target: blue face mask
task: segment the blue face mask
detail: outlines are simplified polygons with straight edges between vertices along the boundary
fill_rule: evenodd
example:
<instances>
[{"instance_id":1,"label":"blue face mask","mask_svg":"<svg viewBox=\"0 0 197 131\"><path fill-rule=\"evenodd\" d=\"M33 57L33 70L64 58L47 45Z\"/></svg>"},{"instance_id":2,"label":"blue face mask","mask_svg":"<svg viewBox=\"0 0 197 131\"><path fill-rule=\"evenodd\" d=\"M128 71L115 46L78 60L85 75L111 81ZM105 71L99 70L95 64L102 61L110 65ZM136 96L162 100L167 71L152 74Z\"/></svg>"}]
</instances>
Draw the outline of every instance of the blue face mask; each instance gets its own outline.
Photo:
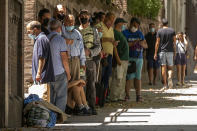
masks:
<instances>
[{"instance_id":1,"label":"blue face mask","mask_svg":"<svg viewBox=\"0 0 197 131\"><path fill-rule=\"evenodd\" d=\"M150 31L152 33L156 32L155 31L155 28L151 28Z\"/></svg>"},{"instance_id":2,"label":"blue face mask","mask_svg":"<svg viewBox=\"0 0 197 131\"><path fill-rule=\"evenodd\" d=\"M126 30L126 26L124 25L122 25L122 31Z\"/></svg>"},{"instance_id":3,"label":"blue face mask","mask_svg":"<svg viewBox=\"0 0 197 131\"><path fill-rule=\"evenodd\" d=\"M35 40L36 36L37 35L28 34L28 37L34 40Z\"/></svg>"},{"instance_id":4,"label":"blue face mask","mask_svg":"<svg viewBox=\"0 0 197 131\"><path fill-rule=\"evenodd\" d=\"M103 34L102 32L99 32L99 37L102 38Z\"/></svg>"},{"instance_id":5,"label":"blue face mask","mask_svg":"<svg viewBox=\"0 0 197 131\"><path fill-rule=\"evenodd\" d=\"M67 31L71 31L76 27L74 26L67 26L65 27Z\"/></svg>"}]
</instances>

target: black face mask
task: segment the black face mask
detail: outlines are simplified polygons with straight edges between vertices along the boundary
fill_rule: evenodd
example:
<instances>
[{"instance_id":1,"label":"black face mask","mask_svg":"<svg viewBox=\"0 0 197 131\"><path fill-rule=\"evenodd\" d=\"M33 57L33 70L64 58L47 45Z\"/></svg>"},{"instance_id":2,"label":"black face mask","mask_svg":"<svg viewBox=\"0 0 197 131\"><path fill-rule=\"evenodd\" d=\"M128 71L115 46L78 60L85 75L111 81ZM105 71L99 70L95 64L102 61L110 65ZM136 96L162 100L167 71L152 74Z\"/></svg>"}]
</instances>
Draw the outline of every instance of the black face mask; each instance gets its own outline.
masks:
<instances>
[{"instance_id":1,"label":"black face mask","mask_svg":"<svg viewBox=\"0 0 197 131\"><path fill-rule=\"evenodd\" d=\"M86 24L88 22L88 18L80 18L80 20L82 24Z\"/></svg>"},{"instance_id":2,"label":"black face mask","mask_svg":"<svg viewBox=\"0 0 197 131\"><path fill-rule=\"evenodd\" d=\"M65 15L63 14L58 14L57 16L60 21L63 21L65 17Z\"/></svg>"},{"instance_id":3,"label":"black face mask","mask_svg":"<svg viewBox=\"0 0 197 131\"><path fill-rule=\"evenodd\" d=\"M49 20L49 18L45 18L43 21L42 25L44 26L48 26Z\"/></svg>"}]
</instances>

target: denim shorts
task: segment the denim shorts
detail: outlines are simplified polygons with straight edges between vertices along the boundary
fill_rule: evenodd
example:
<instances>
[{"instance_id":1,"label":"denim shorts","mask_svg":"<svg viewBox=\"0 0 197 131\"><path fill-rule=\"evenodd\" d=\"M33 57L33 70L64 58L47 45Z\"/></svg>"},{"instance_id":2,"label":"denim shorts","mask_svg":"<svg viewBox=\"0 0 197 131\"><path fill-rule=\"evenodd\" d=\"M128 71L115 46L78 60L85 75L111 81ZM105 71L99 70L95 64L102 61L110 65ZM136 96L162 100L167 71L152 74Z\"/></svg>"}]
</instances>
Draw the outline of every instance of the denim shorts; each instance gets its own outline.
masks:
<instances>
[{"instance_id":1,"label":"denim shorts","mask_svg":"<svg viewBox=\"0 0 197 131\"><path fill-rule=\"evenodd\" d=\"M174 53L172 52L162 52L158 54L160 55L159 56L161 64L162 65L173 66L174 64L174 60L173 56L174 58Z\"/></svg>"},{"instance_id":2,"label":"denim shorts","mask_svg":"<svg viewBox=\"0 0 197 131\"><path fill-rule=\"evenodd\" d=\"M131 80L135 78L139 80L141 80L141 75L143 64L143 59L141 58L129 58L129 61L135 61L136 63L136 72L129 74L127 74L127 80Z\"/></svg>"}]
</instances>

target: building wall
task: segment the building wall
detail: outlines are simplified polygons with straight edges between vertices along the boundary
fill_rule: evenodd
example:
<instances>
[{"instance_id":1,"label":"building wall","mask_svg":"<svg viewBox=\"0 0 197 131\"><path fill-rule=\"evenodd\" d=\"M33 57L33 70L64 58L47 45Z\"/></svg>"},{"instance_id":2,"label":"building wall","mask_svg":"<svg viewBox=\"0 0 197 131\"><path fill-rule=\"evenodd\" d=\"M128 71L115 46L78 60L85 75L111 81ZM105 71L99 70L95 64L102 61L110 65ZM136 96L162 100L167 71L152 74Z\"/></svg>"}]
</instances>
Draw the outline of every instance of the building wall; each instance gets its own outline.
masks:
<instances>
[{"instance_id":1,"label":"building wall","mask_svg":"<svg viewBox=\"0 0 197 131\"><path fill-rule=\"evenodd\" d=\"M174 28L176 32L185 32L186 22L186 0L164 0L165 4L165 17L167 18L169 22L169 26Z\"/></svg>"},{"instance_id":2,"label":"building wall","mask_svg":"<svg viewBox=\"0 0 197 131\"><path fill-rule=\"evenodd\" d=\"M0 29L1 35L0 40L1 42L0 47L1 51L0 52L2 53L0 57L1 61L0 65L1 75L0 79L1 77L0 94L0 128L3 127L21 127L22 125L22 119L23 97L24 94L23 89L24 89L23 82L23 9L24 5L22 0L1 0L0 3L0 16L2 19L0 22Z\"/></svg>"}]
</instances>

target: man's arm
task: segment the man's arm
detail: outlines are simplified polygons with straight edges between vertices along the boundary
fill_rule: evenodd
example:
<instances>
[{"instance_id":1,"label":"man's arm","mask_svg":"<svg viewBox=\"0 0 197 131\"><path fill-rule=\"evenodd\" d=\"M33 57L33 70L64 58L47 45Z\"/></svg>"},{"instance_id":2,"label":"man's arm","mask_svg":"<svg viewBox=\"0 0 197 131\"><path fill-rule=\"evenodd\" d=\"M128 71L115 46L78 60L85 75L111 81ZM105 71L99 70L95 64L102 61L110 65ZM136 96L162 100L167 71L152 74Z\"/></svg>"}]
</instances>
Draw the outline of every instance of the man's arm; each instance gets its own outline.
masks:
<instances>
[{"instance_id":1,"label":"man's arm","mask_svg":"<svg viewBox=\"0 0 197 131\"><path fill-rule=\"evenodd\" d=\"M36 77L36 81L38 81L38 83L41 79L41 75L43 68L45 64L45 59L43 58L39 58L38 67L38 69Z\"/></svg>"},{"instance_id":2,"label":"man's arm","mask_svg":"<svg viewBox=\"0 0 197 131\"><path fill-rule=\"evenodd\" d=\"M142 40L142 42L141 40L139 44L145 49L149 48L148 47L146 40Z\"/></svg>"},{"instance_id":3,"label":"man's arm","mask_svg":"<svg viewBox=\"0 0 197 131\"><path fill-rule=\"evenodd\" d=\"M134 40L136 41L128 42L129 47L130 47L134 46L138 41L139 43L139 40Z\"/></svg>"},{"instance_id":4,"label":"man's arm","mask_svg":"<svg viewBox=\"0 0 197 131\"><path fill-rule=\"evenodd\" d=\"M160 42L160 38L158 37L156 41L155 48L155 50L154 59L157 60L157 55L159 47Z\"/></svg>"},{"instance_id":5,"label":"man's arm","mask_svg":"<svg viewBox=\"0 0 197 131\"><path fill-rule=\"evenodd\" d=\"M80 44L80 63L82 68L85 69L85 65L86 59L85 52L84 48L83 39L81 39Z\"/></svg>"},{"instance_id":6,"label":"man's arm","mask_svg":"<svg viewBox=\"0 0 197 131\"><path fill-rule=\"evenodd\" d=\"M75 80L68 83L68 88L73 88L71 87L78 86L80 84L86 85L85 84L87 83L83 80L82 79L78 80Z\"/></svg>"},{"instance_id":7,"label":"man's arm","mask_svg":"<svg viewBox=\"0 0 197 131\"><path fill-rule=\"evenodd\" d=\"M61 55L62 61L64 68L66 72L68 81L71 79L69 66L68 57L66 52L62 52L60 53Z\"/></svg>"}]
</instances>

